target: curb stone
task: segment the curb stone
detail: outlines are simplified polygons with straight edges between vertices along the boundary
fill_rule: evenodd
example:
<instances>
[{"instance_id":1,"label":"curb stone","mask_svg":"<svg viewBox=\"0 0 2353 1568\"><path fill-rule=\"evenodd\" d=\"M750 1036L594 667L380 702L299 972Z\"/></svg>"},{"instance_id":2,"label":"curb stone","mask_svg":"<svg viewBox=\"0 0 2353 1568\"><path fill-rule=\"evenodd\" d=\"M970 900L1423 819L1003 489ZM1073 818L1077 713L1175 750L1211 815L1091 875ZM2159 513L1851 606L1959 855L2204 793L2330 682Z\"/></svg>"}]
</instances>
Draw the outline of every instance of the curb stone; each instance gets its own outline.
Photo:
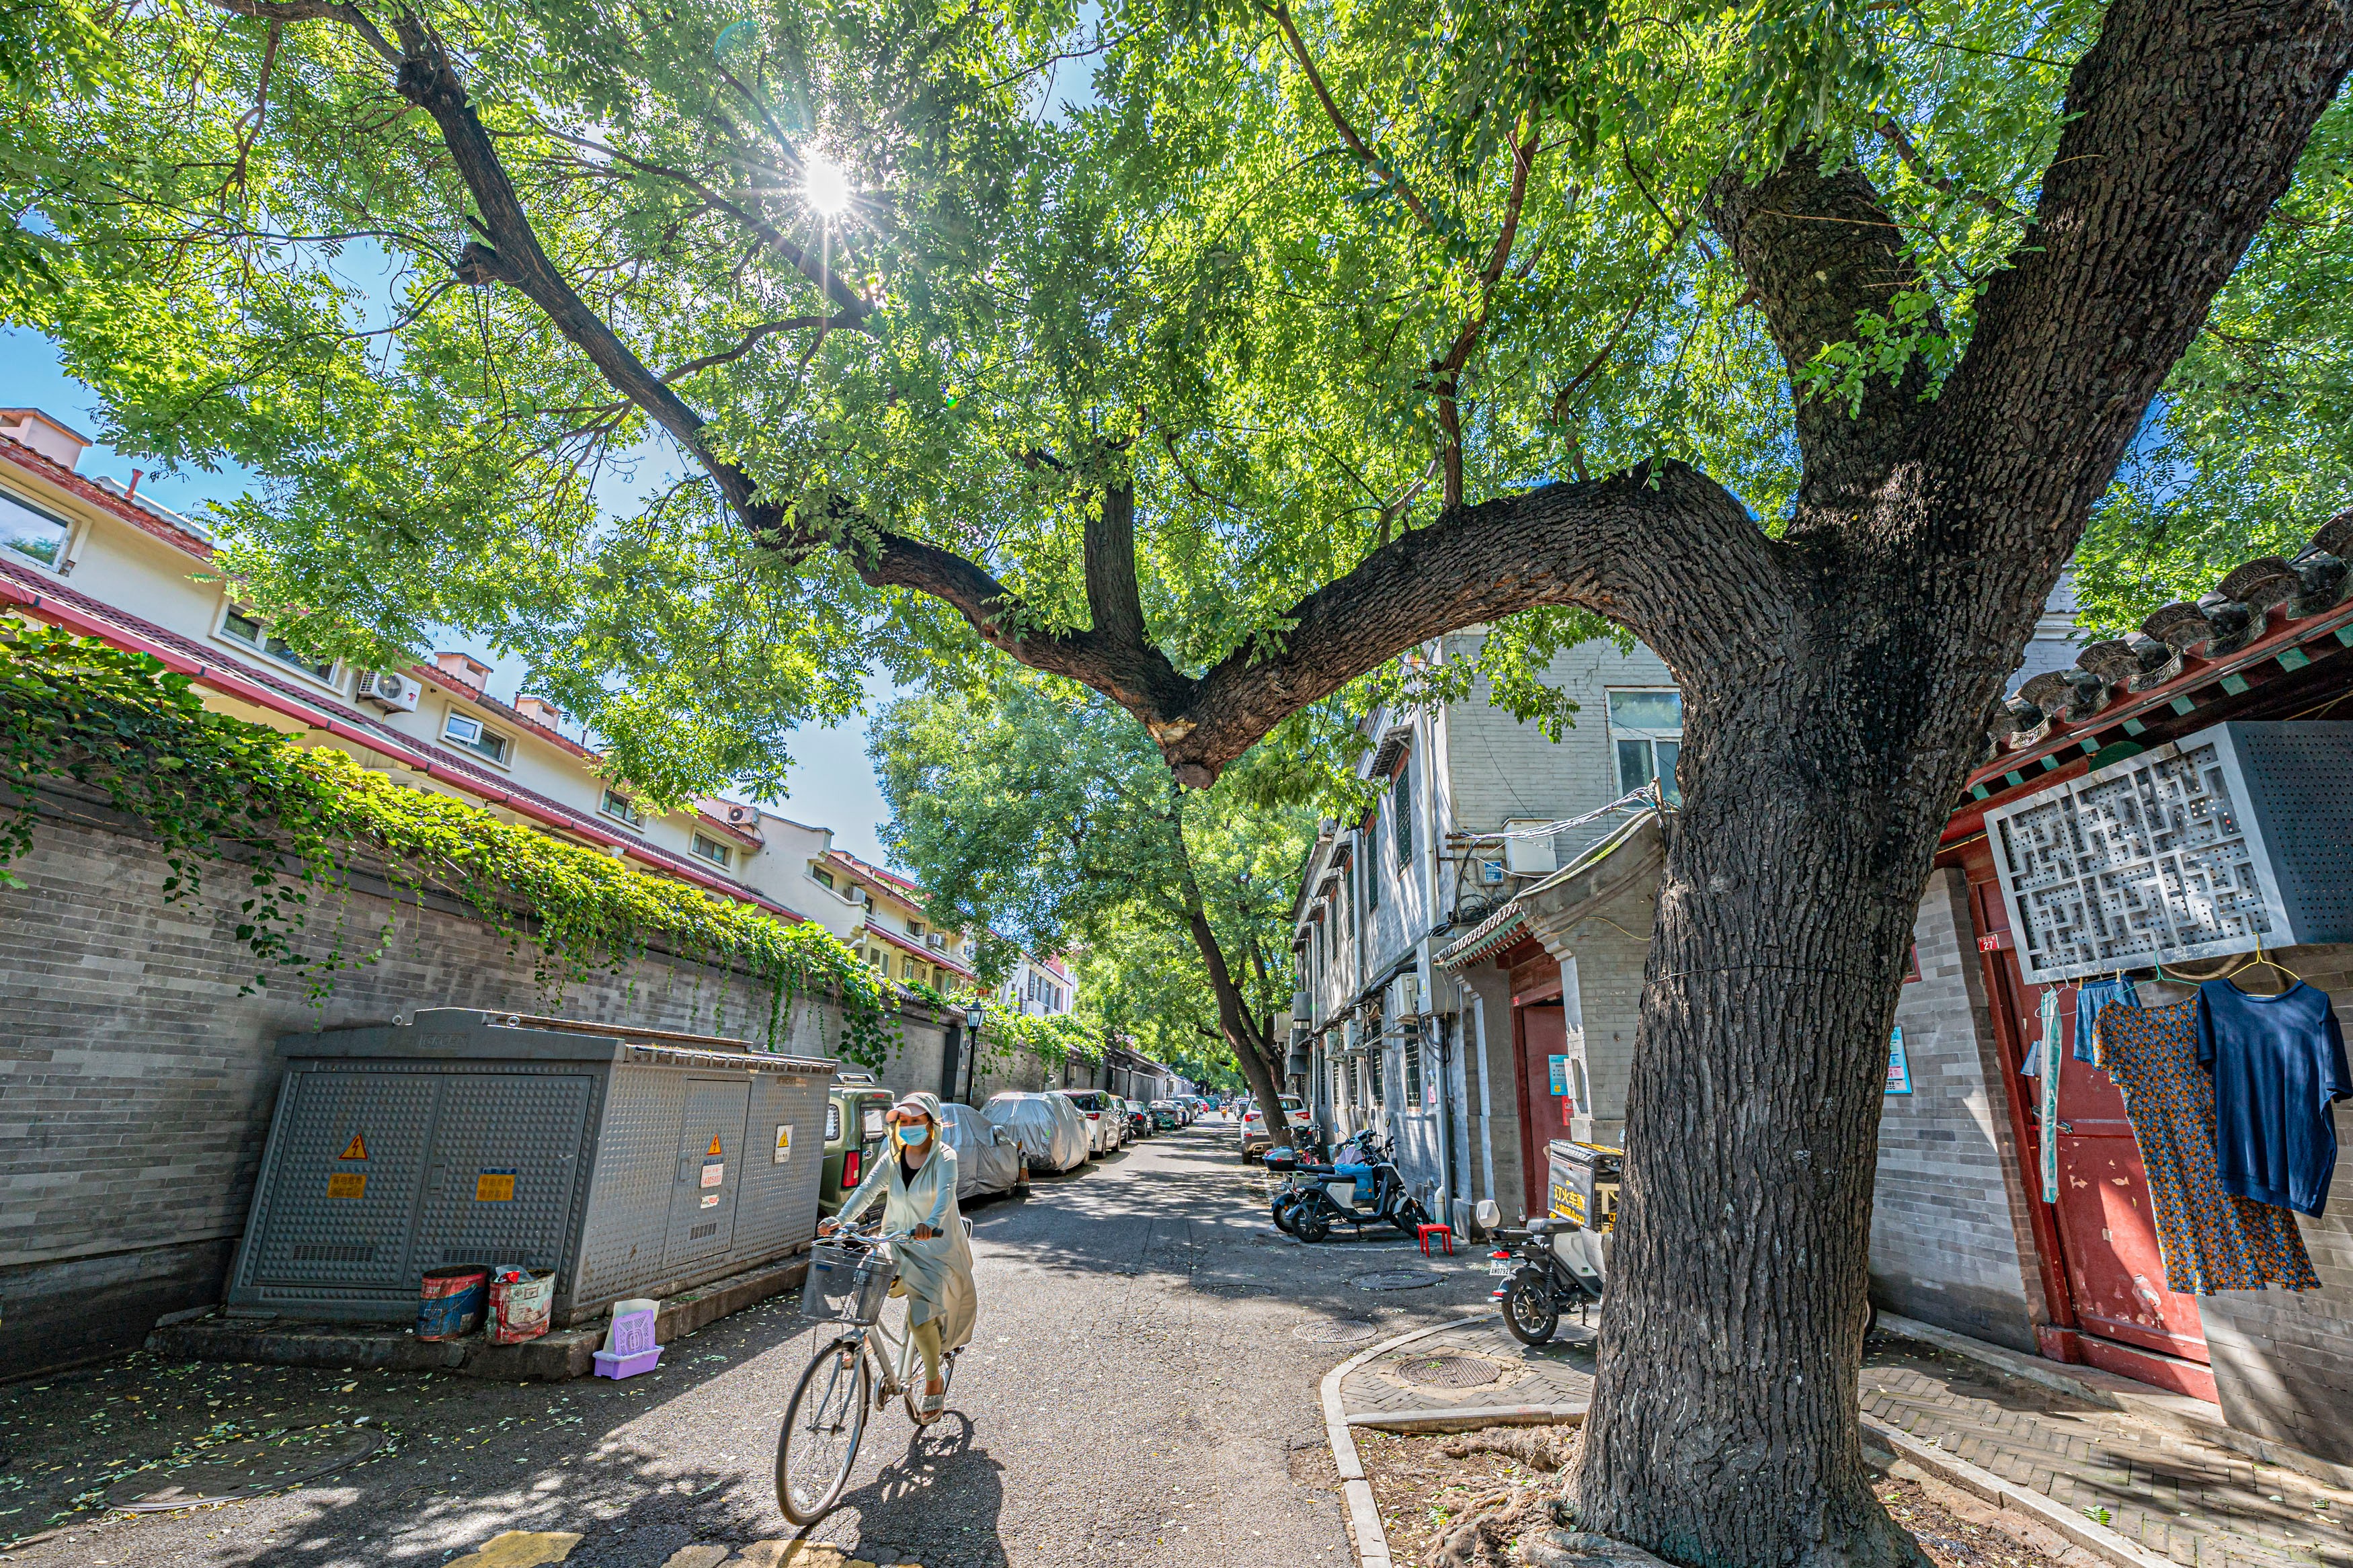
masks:
<instances>
[{"instance_id":1,"label":"curb stone","mask_svg":"<svg viewBox=\"0 0 2353 1568\"><path fill-rule=\"evenodd\" d=\"M1483 1321L1487 1314L1482 1313L1420 1329L1382 1342L1336 1365L1323 1380L1321 1393L1327 1439L1342 1480L1357 1568L1393 1568L1385 1532L1379 1521L1377 1505L1352 1438L1340 1395L1342 1380L1366 1363L1411 1342Z\"/></svg>"},{"instance_id":2,"label":"curb stone","mask_svg":"<svg viewBox=\"0 0 2353 1568\"><path fill-rule=\"evenodd\" d=\"M2143 1547L2116 1531L2041 1494L2019 1487L1964 1459L1922 1442L1901 1431L1865 1418L1860 1424L1864 1436L1887 1447L1915 1468L2000 1508L2026 1514L2038 1523L2120 1568L2179 1568L2173 1559Z\"/></svg>"}]
</instances>

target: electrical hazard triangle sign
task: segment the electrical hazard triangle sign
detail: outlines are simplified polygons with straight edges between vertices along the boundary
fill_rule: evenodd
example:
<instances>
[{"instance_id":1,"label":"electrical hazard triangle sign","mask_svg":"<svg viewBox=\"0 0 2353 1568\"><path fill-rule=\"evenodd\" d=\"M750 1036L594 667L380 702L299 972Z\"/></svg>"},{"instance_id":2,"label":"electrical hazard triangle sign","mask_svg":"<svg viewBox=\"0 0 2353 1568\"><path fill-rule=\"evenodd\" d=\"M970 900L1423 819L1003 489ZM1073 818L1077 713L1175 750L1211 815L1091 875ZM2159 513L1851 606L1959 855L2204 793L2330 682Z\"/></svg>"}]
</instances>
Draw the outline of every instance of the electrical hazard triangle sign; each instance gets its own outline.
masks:
<instances>
[{"instance_id":1,"label":"electrical hazard triangle sign","mask_svg":"<svg viewBox=\"0 0 2353 1568\"><path fill-rule=\"evenodd\" d=\"M364 1161L369 1158L362 1134L355 1131L347 1147L338 1158L344 1161Z\"/></svg>"},{"instance_id":2,"label":"electrical hazard triangle sign","mask_svg":"<svg viewBox=\"0 0 2353 1568\"><path fill-rule=\"evenodd\" d=\"M707 1157L719 1157L723 1155L722 1142L720 1135L714 1135L707 1152Z\"/></svg>"}]
</instances>

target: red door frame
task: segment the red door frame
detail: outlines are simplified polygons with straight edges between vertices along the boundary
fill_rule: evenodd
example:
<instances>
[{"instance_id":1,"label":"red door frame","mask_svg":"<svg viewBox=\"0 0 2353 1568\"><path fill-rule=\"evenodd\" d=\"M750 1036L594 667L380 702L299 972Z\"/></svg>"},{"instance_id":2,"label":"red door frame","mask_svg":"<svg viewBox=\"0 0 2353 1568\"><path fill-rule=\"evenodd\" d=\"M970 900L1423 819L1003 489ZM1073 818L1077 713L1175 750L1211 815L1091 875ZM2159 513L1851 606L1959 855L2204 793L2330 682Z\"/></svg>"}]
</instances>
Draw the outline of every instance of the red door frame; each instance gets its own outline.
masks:
<instances>
[{"instance_id":1,"label":"red door frame","mask_svg":"<svg viewBox=\"0 0 2353 1568\"><path fill-rule=\"evenodd\" d=\"M2086 1330L2077 1310L2055 1206L2042 1200L2038 1172L2029 1168L2040 1145L2027 1098L2028 1081L2021 1073L2029 1046L2021 1028L2025 1014L2024 991L2013 954L2015 943L1996 877L1989 843L1982 836L1959 847L1957 860L1967 879L1970 910L1995 1036L1999 1070L2010 1115L2021 1187L2027 1200L2037 1267L2051 1322L2036 1326L2038 1347L2046 1358L2068 1363L2085 1364L2211 1402L2219 1398L2210 1366L2197 1361L2147 1350Z\"/></svg>"},{"instance_id":2,"label":"red door frame","mask_svg":"<svg viewBox=\"0 0 2353 1568\"><path fill-rule=\"evenodd\" d=\"M1512 1004L1514 1088L1522 1149L1523 1200L1527 1216L1542 1215L1549 1211L1549 1121L1538 1117L1531 1089L1533 1067L1527 1036L1527 1014L1529 1007L1560 1000L1565 994L1558 963L1535 939L1524 936L1497 956L1496 965L1508 973Z\"/></svg>"}]
</instances>

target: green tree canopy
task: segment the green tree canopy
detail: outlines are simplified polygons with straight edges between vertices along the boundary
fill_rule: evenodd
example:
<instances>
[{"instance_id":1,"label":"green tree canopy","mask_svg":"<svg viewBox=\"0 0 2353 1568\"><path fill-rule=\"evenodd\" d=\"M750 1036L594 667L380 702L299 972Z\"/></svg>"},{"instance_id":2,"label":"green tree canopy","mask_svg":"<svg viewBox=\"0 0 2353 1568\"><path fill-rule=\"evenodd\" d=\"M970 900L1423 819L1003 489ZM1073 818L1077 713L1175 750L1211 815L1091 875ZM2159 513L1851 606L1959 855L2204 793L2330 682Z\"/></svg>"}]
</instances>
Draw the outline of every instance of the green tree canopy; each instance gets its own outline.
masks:
<instances>
[{"instance_id":1,"label":"green tree canopy","mask_svg":"<svg viewBox=\"0 0 2353 1568\"><path fill-rule=\"evenodd\" d=\"M1222 1060L1263 1092L1276 1091L1288 1047L1275 1023L1291 1004L1290 914L1298 868L1316 828L1314 807L1275 800L1293 780L1270 747L1252 752L1209 791L1180 792L1143 728L1097 693L999 666L993 679L904 699L886 709L872 728L871 752L893 819L887 831L894 857L916 876L935 918L1037 952L1078 951L1082 1005L1090 1020L1166 1062Z\"/></svg>"}]
</instances>

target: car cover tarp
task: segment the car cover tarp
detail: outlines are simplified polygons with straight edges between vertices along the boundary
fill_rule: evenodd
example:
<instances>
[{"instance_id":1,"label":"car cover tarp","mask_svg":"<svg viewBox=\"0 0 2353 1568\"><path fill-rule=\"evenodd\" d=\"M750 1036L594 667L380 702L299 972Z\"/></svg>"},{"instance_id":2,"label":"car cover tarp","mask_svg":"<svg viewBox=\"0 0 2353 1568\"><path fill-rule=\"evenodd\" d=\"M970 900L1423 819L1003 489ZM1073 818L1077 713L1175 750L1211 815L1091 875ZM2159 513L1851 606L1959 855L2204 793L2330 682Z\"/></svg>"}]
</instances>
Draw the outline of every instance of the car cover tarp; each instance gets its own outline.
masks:
<instances>
[{"instance_id":1,"label":"car cover tarp","mask_svg":"<svg viewBox=\"0 0 2353 1568\"><path fill-rule=\"evenodd\" d=\"M944 1136L958 1160L958 1201L977 1194L992 1194L1010 1190L1018 1179L1020 1152L1010 1132L1004 1134L1009 1142L998 1142L996 1124L969 1106L952 1102L943 1105Z\"/></svg>"},{"instance_id":2,"label":"car cover tarp","mask_svg":"<svg viewBox=\"0 0 2353 1568\"><path fill-rule=\"evenodd\" d=\"M1079 1109L1064 1097L1039 1093L1008 1092L992 1097L983 1109L986 1115L1018 1141L1032 1168L1060 1173L1084 1163L1090 1152L1086 1123Z\"/></svg>"}]
</instances>

